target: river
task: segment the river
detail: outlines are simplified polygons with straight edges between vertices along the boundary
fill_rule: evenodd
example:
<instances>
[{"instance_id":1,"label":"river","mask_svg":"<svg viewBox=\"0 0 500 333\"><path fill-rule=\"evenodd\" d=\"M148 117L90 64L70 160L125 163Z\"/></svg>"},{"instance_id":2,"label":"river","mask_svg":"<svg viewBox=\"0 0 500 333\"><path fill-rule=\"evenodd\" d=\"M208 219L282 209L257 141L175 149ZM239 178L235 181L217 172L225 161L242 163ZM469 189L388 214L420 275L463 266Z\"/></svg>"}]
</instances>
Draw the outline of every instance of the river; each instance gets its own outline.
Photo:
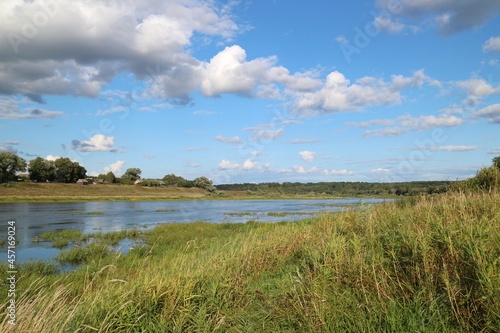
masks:
<instances>
[{"instance_id":1,"label":"river","mask_svg":"<svg viewBox=\"0 0 500 333\"><path fill-rule=\"evenodd\" d=\"M198 221L204 221L212 223L243 223L251 220L262 222L295 221L309 217L303 214L299 215L294 213L308 213L333 212L348 209L334 205L355 205L361 202L368 204L381 203L385 199L361 199L347 198L343 199L271 200L213 200L191 201L145 201L141 202L125 201L47 203L0 203L0 238L7 240L8 221L15 221L17 243L16 248L16 259L18 263L34 259L51 259L61 250L51 247L50 242L32 242L36 237L45 232L69 229L81 230L85 233L117 231L125 229L146 228L165 223L184 223ZM5 255L0 261L6 260L7 244L3 244L0 249ZM282 216L268 215L269 212L285 214Z\"/></svg>"}]
</instances>

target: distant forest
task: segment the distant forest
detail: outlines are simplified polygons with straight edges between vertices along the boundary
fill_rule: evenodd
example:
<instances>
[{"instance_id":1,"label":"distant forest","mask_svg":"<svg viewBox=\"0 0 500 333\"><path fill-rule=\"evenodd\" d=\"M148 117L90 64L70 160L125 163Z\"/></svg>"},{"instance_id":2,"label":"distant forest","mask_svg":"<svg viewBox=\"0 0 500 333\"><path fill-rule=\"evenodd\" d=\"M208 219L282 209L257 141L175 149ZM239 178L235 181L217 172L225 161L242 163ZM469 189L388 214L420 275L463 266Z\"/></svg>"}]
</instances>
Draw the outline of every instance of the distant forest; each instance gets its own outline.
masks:
<instances>
[{"instance_id":1,"label":"distant forest","mask_svg":"<svg viewBox=\"0 0 500 333\"><path fill-rule=\"evenodd\" d=\"M337 196L343 196L350 195L354 196L365 195L390 195L407 196L423 194L445 193L453 182L451 181L414 181L412 182L382 183L358 182L326 182L310 183L288 182L281 183L273 182L254 184L256 183L230 184L216 185L217 190L240 191L247 191L247 194L261 195L272 194L297 195L313 194L317 195L322 194Z\"/></svg>"}]
</instances>

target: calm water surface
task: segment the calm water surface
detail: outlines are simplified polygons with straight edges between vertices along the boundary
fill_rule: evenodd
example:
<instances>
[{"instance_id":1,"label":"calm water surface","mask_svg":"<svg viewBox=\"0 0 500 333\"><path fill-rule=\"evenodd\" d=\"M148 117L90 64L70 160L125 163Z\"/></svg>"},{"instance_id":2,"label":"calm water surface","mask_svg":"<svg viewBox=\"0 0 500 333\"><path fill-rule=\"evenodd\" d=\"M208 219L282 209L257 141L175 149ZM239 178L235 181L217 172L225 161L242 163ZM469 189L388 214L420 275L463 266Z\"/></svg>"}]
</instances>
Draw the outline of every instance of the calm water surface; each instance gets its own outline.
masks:
<instances>
[{"instance_id":1,"label":"calm water surface","mask_svg":"<svg viewBox=\"0 0 500 333\"><path fill-rule=\"evenodd\" d=\"M165 223L184 223L198 221L204 221L214 223L243 223L250 220L264 222L293 221L307 218L307 215L297 215L289 214L283 217L267 216L267 212L283 212L287 213L300 212L316 213L341 211L347 208L331 206L334 205L353 205L363 202L368 204L384 202L384 199L348 199L294 200L243 200L195 201L148 202L80 202L58 203L0 203L0 237L6 240L7 234L7 221L16 221L16 237L19 242L16 246L16 258L18 263L32 259L49 259L54 257L60 250L51 247L51 243L45 242L33 243L34 238L45 232L69 229L81 230L85 233L117 231L136 228L146 228ZM7 247L5 243L0 249L2 256L1 261L5 261L7 257L6 253ZM252 213L248 215L238 216L233 213Z\"/></svg>"}]
</instances>

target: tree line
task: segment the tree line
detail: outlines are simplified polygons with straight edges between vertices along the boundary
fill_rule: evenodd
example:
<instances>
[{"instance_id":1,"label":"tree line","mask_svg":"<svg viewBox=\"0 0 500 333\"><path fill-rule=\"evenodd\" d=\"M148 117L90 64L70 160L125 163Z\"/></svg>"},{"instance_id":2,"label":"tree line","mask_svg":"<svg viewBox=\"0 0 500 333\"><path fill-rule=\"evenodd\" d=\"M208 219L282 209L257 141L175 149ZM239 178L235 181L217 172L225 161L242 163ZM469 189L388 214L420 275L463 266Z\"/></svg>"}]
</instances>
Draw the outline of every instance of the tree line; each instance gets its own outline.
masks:
<instances>
[{"instance_id":1,"label":"tree line","mask_svg":"<svg viewBox=\"0 0 500 333\"><path fill-rule=\"evenodd\" d=\"M53 161L38 157L28 162L24 159L11 152L2 152L0 155L0 183L12 181L17 181L19 172L29 172L29 180L36 182L49 182L76 183L79 179L88 178L101 179L105 182L110 183L133 184L141 178L142 171L138 168L130 168L118 179L112 171L105 174L101 174L96 177L87 177L87 170L76 161L72 161L68 158L60 158ZM173 174L167 174L162 178L163 184L157 179L144 179L137 185L148 186L173 185L183 187L195 187L204 189L211 192L216 190L211 180L204 176L189 180Z\"/></svg>"},{"instance_id":2,"label":"tree line","mask_svg":"<svg viewBox=\"0 0 500 333\"><path fill-rule=\"evenodd\" d=\"M277 183L279 182L271 182L255 184L256 183L231 184L217 185L217 190L247 191L248 194L263 195L271 195L275 194L288 195L305 195L309 194L316 195L320 194L338 196L381 195L388 195L409 196L423 193L432 194L445 192L453 182L449 181L414 181L412 182L382 183L358 182L325 182L311 183L289 182Z\"/></svg>"}]
</instances>

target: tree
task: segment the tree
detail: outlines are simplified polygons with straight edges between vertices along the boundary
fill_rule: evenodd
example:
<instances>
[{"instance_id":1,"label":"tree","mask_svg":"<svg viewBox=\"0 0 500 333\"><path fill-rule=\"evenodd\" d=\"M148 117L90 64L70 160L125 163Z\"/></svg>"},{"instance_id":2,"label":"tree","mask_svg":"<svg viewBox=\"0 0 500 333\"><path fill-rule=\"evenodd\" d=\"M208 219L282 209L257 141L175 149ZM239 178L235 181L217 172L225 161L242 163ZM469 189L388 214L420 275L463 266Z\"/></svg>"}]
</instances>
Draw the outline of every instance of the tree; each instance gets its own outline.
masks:
<instances>
[{"instance_id":1,"label":"tree","mask_svg":"<svg viewBox=\"0 0 500 333\"><path fill-rule=\"evenodd\" d=\"M40 157L38 157L30 161L28 170L30 175L30 180L40 182L53 181L56 179L56 167L54 161L49 161Z\"/></svg>"},{"instance_id":2,"label":"tree","mask_svg":"<svg viewBox=\"0 0 500 333\"><path fill-rule=\"evenodd\" d=\"M108 172L105 176L105 178L104 178L106 182L111 183L116 183L116 178L113 172L109 171L111 172Z\"/></svg>"},{"instance_id":3,"label":"tree","mask_svg":"<svg viewBox=\"0 0 500 333\"><path fill-rule=\"evenodd\" d=\"M80 166L78 162L73 162L68 158L59 158L54 162L56 167L56 177L57 181L65 183L75 183L79 179L85 178L87 173L86 169L82 166Z\"/></svg>"},{"instance_id":4,"label":"tree","mask_svg":"<svg viewBox=\"0 0 500 333\"><path fill-rule=\"evenodd\" d=\"M0 155L0 183L10 181L16 180L16 172L21 172L26 171L27 163L24 159L10 152L2 152Z\"/></svg>"},{"instance_id":5,"label":"tree","mask_svg":"<svg viewBox=\"0 0 500 333\"><path fill-rule=\"evenodd\" d=\"M175 174L167 174L169 175L165 175L162 180L164 181L166 185L175 185L183 187L192 187L192 184L187 184L192 182L180 176L176 176Z\"/></svg>"},{"instance_id":6,"label":"tree","mask_svg":"<svg viewBox=\"0 0 500 333\"><path fill-rule=\"evenodd\" d=\"M217 189L213 186L213 184L212 180L211 180L206 177L202 176L203 177L199 177L193 180L193 185L196 187L204 189L211 192L213 192Z\"/></svg>"},{"instance_id":7,"label":"tree","mask_svg":"<svg viewBox=\"0 0 500 333\"><path fill-rule=\"evenodd\" d=\"M498 156L492 159L493 165L494 166L498 169L500 170L500 156Z\"/></svg>"},{"instance_id":8,"label":"tree","mask_svg":"<svg viewBox=\"0 0 500 333\"><path fill-rule=\"evenodd\" d=\"M137 168L128 168L125 173L121 178L121 182L124 183L132 183L137 180L140 179L140 174L142 173L141 169Z\"/></svg>"}]
</instances>

